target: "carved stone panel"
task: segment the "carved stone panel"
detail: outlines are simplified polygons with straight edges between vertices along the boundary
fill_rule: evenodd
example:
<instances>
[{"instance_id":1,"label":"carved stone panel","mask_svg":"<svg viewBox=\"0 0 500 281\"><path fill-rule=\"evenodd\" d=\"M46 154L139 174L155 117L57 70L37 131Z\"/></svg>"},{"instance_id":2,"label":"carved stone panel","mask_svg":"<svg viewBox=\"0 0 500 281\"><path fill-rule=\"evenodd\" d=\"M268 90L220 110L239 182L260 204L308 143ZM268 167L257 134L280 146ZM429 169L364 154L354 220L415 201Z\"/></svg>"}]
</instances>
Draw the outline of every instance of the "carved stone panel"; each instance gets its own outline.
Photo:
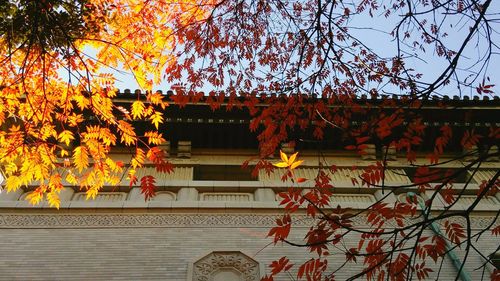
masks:
<instances>
[{"instance_id":1,"label":"carved stone panel","mask_svg":"<svg viewBox=\"0 0 500 281\"><path fill-rule=\"evenodd\" d=\"M213 252L194 262L192 269L192 281L256 281L260 280L260 271L258 262L238 251L223 251L219 252Z\"/></svg>"}]
</instances>

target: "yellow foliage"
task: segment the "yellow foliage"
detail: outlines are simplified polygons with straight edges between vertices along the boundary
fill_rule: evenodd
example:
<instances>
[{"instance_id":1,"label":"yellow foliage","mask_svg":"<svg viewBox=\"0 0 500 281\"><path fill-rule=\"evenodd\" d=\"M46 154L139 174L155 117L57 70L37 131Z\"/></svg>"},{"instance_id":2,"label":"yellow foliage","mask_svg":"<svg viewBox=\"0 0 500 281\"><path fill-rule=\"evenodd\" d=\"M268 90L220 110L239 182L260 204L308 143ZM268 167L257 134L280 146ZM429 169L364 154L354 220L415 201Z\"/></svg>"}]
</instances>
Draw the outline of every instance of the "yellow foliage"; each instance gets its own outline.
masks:
<instances>
[{"instance_id":1,"label":"yellow foliage","mask_svg":"<svg viewBox=\"0 0 500 281\"><path fill-rule=\"evenodd\" d=\"M137 147L135 156L133 157L131 161L131 165L134 169L143 166L145 159L146 156L144 150L138 148Z\"/></svg>"},{"instance_id":2,"label":"yellow foliage","mask_svg":"<svg viewBox=\"0 0 500 281\"><path fill-rule=\"evenodd\" d=\"M40 187L36 190L30 193L26 196L26 200L27 200L33 205L38 205L41 201L43 198L43 193L45 189L46 188L40 188Z\"/></svg>"},{"instance_id":3,"label":"yellow foliage","mask_svg":"<svg viewBox=\"0 0 500 281\"><path fill-rule=\"evenodd\" d=\"M72 46L67 50L52 48L12 48L4 38L0 39L0 133L0 167L6 176L5 187L9 193L23 186L40 186L27 197L32 204L37 204L45 198L50 206L58 208L60 204L59 192L62 188L62 180L87 192L87 198L94 198L104 184L119 185L125 165L111 159L109 154L114 146L123 145L136 150L130 164L133 169L129 171L130 178L134 177L135 168L143 166L145 162L145 151L137 147L144 145L158 145L166 140L155 130L139 136L130 118L148 120L157 130L164 121L163 111L168 105L162 94L147 92L145 101L135 100L132 105L130 115L114 103L113 99L116 95L115 78L108 67L119 67L130 73L144 90L151 90L152 83L160 83L166 66L177 58L171 52L173 44L179 44L173 37L172 22L180 20L188 23L208 16L208 11L215 2L211 0L195 1L188 0L177 2L158 0L145 1L133 0L88 0L89 4L110 8L104 12L98 10L90 17L102 28L64 46ZM183 19L179 18L179 14L187 14Z\"/></svg>"},{"instance_id":4,"label":"yellow foliage","mask_svg":"<svg viewBox=\"0 0 500 281\"><path fill-rule=\"evenodd\" d=\"M54 207L58 209L59 209L60 205L60 199L58 194L57 191L53 190L52 190L48 193L47 194L47 200L49 204L50 207Z\"/></svg>"},{"instance_id":5,"label":"yellow foliage","mask_svg":"<svg viewBox=\"0 0 500 281\"><path fill-rule=\"evenodd\" d=\"M88 155L87 148L86 148L82 146L79 146L74 149L73 154L73 161L75 165L75 166L79 171L80 172L85 169L88 168L89 164L89 159Z\"/></svg>"},{"instance_id":6,"label":"yellow foliage","mask_svg":"<svg viewBox=\"0 0 500 281\"><path fill-rule=\"evenodd\" d=\"M67 130L64 130L59 134L58 139L60 142L64 143L68 146L70 145L71 141L75 139L72 132Z\"/></svg>"},{"instance_id":7,"label":"yellow foliage","mask_svg":"<svg viewBox=\"0 0 500 281\"><path fill-rule=\"evenodd\" d=\"M145 135L148 139L148 144L159 145L166 141L165 140L161 135L160 133L153 131L149 131L145 133Z\"/></svg>"},{"instance_id":8,"label":"yellow foliage","mask_svg":"<svg viewBox=\"0 0 500 281\"><path fill-rule=\"evenodd\" d=\"M289 157L283 152L280 149L280 157L282 161L274 164L273 165L280 168L287 168L291 170L295 169L303 163L303 160L300 160L296 161L296 158L299 152L295 153Z\"/></svg>"},{"instance_id":9,"label":"yellow foliage","mask_svg":"<svg viewBox=\"0 0 500 281\"><path fill-rule=\"evenodd\" d=\"M141 118L144 114L145 106L143 102L139 101L134 101L132 105L132 114L133 118L137 118L135 119Z\"/></svg>"},{"instance_id":10,"label":"yellow foliage","mask_svg":"<svg viewBox=\"0 0 500 281\"><path fill-rule=\"evenodd\" d=\"M150 116L151 123L156 126L155 127L157 130L159 126L159 124L163 123L163 114L160 112L156 111L155 113Z\"/></svg>"},{"instance_id":11,"label":"yellow foliage","mask_svg":"<svg viewBox=\"0 0 500 281\"><path fill-rule=\"evenodd\" d=\"M134 127L129 123L125 121L119 119L118 124L118 129L120 130L121 138L121 142L125 144L126 145L130 145L134 144L137 140L136 134L134 130Z\"/></svg>"},{"instance_id":12,"label":"yellow foliage","mask_svg":"<svg viewBox=\"0 0 500 281\"><path fill-rule=\"evenodd\" d=\"M19 177L13 175L8 177L7 178L5 182L5 187L7 191L8 192L12 192L17 190L22 184L21 179L20 181Z\"/></svg>"}]
</instances>

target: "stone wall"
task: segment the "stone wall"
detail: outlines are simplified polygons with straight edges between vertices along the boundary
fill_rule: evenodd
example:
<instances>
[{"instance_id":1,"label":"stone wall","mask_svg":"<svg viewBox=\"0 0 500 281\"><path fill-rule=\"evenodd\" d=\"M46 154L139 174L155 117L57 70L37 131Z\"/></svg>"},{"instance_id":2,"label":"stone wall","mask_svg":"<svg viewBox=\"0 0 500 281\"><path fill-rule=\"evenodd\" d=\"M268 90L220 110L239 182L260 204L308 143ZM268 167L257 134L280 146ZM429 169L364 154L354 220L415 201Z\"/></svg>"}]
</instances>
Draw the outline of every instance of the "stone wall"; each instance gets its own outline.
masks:
<instances>
[{"instance_id":1,"label":"stone wall","mask_svg":"<svg viewBox=\"0 0 500 281\"><path fill-rule=\"evenodd\" d=\"M279 244L274 246L266 235L273 224L276 212L221 212L214 210L175 212L155 212L109 211L94 212L72 210L49 213L30 211L12 213L5 211L0 214L0 280L162 280L183 281L187 280L193 263L213 252L240 252L259 263L261 270L266 269L268 264L274 259L285 256L296 262L302 262L310 258L305 250ZM499 239L491 237L487 232L475 245L486 251L498 247ZM478 255L472 255L465 266L473 275L473 280L481 280L481 271L472 271L482 263ZM439 280L453 280L456 271L446 257ZM338 280L344 280L363 264L361 260L358 266L350 265L336 274ZM309 222L298 219L298 226L291 235L299 241ZM472 226L478 230L490 221L491 217L474 217ZM342 254L337 255L333 248L330 263L339 264L345 259ZM356 239L346 240L346 246L354 246ZM285 276L281 280L291 280ZM489 276L488 270L484 273Z\"/></svg>"}]
</instances>

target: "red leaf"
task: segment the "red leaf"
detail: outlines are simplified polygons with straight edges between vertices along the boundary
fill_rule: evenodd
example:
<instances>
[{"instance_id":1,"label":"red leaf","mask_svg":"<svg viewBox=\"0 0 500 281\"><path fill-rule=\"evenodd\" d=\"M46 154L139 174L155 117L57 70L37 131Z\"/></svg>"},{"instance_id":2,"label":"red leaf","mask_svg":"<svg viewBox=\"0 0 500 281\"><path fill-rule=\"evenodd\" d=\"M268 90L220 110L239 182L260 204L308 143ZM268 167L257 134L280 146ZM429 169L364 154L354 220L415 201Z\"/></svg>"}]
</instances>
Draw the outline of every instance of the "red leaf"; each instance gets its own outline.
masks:
<instances>
[{"instance_id":1,"label":"red leaf","mask_svg":"<svg viewBox=\"0 0 500 281\"><path fill-rule=\"evenodd\" d=\"M130 178L130 187L134 186L137 182L138 180L137 176L133 175L131 175Z\"/></svg>"},{"instance_id":2,"label":"red leaf","mask_svg":"<svg viewBox=\"0 0 500 281\"><path fill-rule=\"evenodd\" d=\"M289 263L289 259L285 257L281 257L279 260L275 261L273 261L269 267L271 267L271 275L276 275L281 272L283 271L287 271L294 265Z\"/></svg>"},{"instance_id":3,"label":"red leaf","mask_svg":"<svg viewBox=\"0 0 500 281\"><path fill-rule=\"evenodd\" d=\"M153 162L157 172L164 173L169 173L173 172L173 167L171 163L164 158L166 158L165 154L163 150L157 147L153 147L148 151L147 156L151 162Z\"/></svg>"},{"instance_id":4,"label":"red leaf","mask_svg":"<svg viewBox=\"0 0 500 281\"><path fill-rule=\"evenodd\" d=\"M145 176L144 175L141 179L141 193L144 194L145 198L146 201L151 198L155 196L156 188L155 183L155 179L153 176L149 175Z\"/></svg>"},{"instance_id":5,"label":"red leaf","mask_svg":"<svg viewBox=\"0 0 500 281\"><path fill-rule=\"evenodd\" d=\"M277 226L272 228L271 229L268 234L268 236L274 236L274 243L276 243L279 241L285 240L288 236L290 232L291 228L291 218L289 214L285 214L282 219L278 218L276 220Z\"/></svg>"},{"instance_id":6,"label":"red leaf","mask_svg":"<svg viewBox=\"0 0 500 281\"><path fill-rule=\"evenodd\" d=\"M301 183L307 181L307 179L305 178L298 178L297 181L297 183Z\"/></svg>"},{"instance_id":7,"label":"red leaf","mask_svg":"<svg viewBox=\"0 0 500 281\"><path fill-rule=\"evenodd\" d=\"M463 227L463 226L457 223L450 223L449 221L445 221L445 225L446 233L449 239L454 243L458 245L461 243L461 239L466 238L465 231Z\"/></svg>"},{"instance_id":8,"label":"red leaf","mask_svg":"<svg viewBox=\"0 0 500 281\"><path fill-rule=\"evenodd\" d=\"M499 236L500 234L500 225L497 226L491 230L492 234L496 236Z\"/></svg>"},{"instance_id":9,"label":"red leaf","mask_svg":"<svg viewBox=\"0 0 500 281\"><path fill-rule=\"evenodd\" d=\"M370 139L370 137L368 136L364 137L358 137L356 138L356 142L358 145L364 143Z\"/></svg>"}]
</instances>

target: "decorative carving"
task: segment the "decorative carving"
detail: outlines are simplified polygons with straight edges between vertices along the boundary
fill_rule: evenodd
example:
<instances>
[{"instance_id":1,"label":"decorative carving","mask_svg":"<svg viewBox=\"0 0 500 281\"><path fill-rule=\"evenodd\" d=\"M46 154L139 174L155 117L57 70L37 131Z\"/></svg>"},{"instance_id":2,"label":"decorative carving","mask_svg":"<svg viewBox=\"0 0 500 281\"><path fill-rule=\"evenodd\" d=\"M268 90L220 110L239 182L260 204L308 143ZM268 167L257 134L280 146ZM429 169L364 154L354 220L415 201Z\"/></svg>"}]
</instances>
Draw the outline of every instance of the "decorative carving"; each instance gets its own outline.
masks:
<instances>
[{"instance_id":1,"label":"decorative carving","mask_svg":"<svg viewBox=\"0 0 500 281\"><path fill-rule=\"evenodd\" d=\"M203 201L236 201L240 202L245 201L253 201L253 194L249 193L219 192L206 192L208 193L204 193L200 194L200 200Z\"/></svg>"},{"instance_id":2,"label":"decorative carving","mask_svg":"<svg viewBox=\"0 0 500 281\"><path fill-rule=\"evenodd\" d=\"M50 213L44 214L19 214L5 213L0 215L0 228L59 228L114 227L210 227L268 227L275 226L277 214L177 214L168 213L160 214L119 214L115 213L87 214ZM493 221L494 217L488 216L473 216L471 219L471 225L473 229L482 229L489 226ZM313 222L312 219L304 215L293 215L293 227L310 227ZM352 219L353 224L359 226L366 225L366 216L358 216ZM457 218L451 218L451 220L464 221Z\"/></svg>"},{"instance_id":3,"label":"decorative carving","mask_svg":"<svg viewBox=\"0 0 500 281\"><path fill-rule=\"evenodd\" d=\"M97 201L102 201L111 202L122 201L126 199L127 195L127 193L123 192L101 192L96 195L96 196L94 200ZM86 201L87 199L87 194L84 192L80 192L75 194L72 200L73 201Z\"/></svg>"},{"instance_id":4,"label":"decorative carving","mask_svg":"<svg viewBox=\"0 0 500 281\"><path fill-rule=\"evenodd\" d=\"M176 196L175 193L167 191L158 191L155 196L150 200L154 201L174 201L176 200Z\"/></svg>"},{"instance_id":5,"label":"decorative carving","mask_svg":"<svg viewBox=\"0 0 500 281\"><path fill-rule=\"evenodd\" d=\"M462 205L469 206L474 203L477 199L478 197L475 195L463 195L457 200L457 204ZM479 204L480 206L490 205L494 206L499 204L498 203L495 197L491 196L485 196L480 200Z\"/></svg>"},{"instance_id":6,"label":"decorative carving","mask_svg":"<svg viewBox=\"0 0 500 281\"><path fill-rule=\"evenodd\" d=\"M359 178L363 171L362 169L357 170L353 170L349 168L340 168L334 173L329 173L332 183L341 182L351 182L351 178ZM403 169L392 168L385 170L385 184L407 184L411 183L411 182ZM318 173L318 168L298 168L294 170L294 175L297 177L301 177L309 179L315 179ZM268 175L265 171L259 171L259 181L281 181L282 174L275 172Z\"/></svg>"},{"instance_id":7,"label":"decorative carving","mask_svg":"<svg viewBox=\"0 0 500 281\"><path fill-rule=\"evenodd\" d=\"M240 252L236 251L232 251L230 252L213 252L200 259L193 264L192 281L208 281L227 280L228 278L232 281L256 281L260 279L259 263Z\"/></svg>"}]
</instances>

